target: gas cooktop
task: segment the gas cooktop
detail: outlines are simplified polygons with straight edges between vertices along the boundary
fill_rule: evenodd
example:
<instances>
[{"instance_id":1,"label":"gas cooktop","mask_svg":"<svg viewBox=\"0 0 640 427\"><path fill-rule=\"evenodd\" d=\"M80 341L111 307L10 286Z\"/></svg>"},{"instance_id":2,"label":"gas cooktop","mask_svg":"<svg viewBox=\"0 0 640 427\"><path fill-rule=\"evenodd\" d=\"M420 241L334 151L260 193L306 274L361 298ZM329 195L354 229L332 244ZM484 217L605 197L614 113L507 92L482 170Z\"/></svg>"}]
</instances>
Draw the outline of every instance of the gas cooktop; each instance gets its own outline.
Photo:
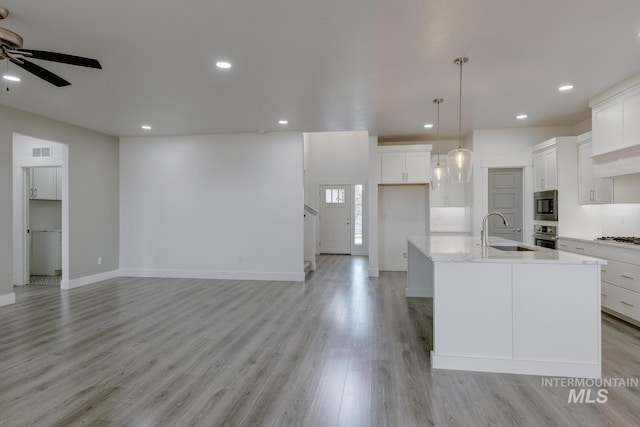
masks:
<instances>
[{"instance_id":1,"label":"gas cooktop","mask_svg":"<svg viewBox=\"0 0 640 427\"><path fill-rule=\"evenodd\" d=\"M640 245L640 237L620 237L602 236L604 237L599 237L595 240L610 241L612 241L620 243L626 243L631 244Z\"/></svg>"}]
</instances>

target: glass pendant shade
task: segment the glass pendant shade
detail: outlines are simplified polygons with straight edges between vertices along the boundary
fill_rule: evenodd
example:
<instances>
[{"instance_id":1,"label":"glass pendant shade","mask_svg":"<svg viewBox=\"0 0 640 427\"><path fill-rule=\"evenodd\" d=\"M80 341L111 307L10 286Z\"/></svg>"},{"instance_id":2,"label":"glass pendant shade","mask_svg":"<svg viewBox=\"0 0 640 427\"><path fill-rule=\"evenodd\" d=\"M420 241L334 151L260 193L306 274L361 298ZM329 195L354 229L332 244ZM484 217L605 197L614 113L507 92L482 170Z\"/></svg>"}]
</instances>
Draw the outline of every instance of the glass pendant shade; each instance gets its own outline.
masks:
<instances>
[{"instance_id":1,"label":"glass pendant shade","mask_svg":"<svg viewBox=\"0 0 640 427\"><path fill-rule=\"evenodd\" d=\"M450 182L468 182L471 178L473 167L473 155L472 151L461 147L450 151L447 157L447 169Z\"/></svg>"},{"instance_id":2,"label":"glass pendant shade","mask_svg":"<svg viewBox=\"0 0 640 427\"><path fill-rule=\"evenodd\" d=\"M443 165L438 162L432 169L431 174L431 183L432 189L437 190L445 189L447 181L447 168Z\"/></svg>"}]
</instances>

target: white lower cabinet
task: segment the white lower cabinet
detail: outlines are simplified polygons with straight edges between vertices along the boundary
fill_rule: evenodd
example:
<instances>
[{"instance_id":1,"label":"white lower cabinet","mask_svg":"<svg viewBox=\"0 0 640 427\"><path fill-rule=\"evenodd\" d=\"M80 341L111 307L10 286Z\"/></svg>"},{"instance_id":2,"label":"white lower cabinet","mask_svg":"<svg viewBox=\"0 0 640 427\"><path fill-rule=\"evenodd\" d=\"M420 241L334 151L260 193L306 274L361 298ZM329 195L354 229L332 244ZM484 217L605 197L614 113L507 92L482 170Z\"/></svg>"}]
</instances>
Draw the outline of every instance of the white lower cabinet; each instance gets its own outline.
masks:
<instances>
[{"instance_id":1,"label":"white lower cabinet","mask_svg":"<svg viewBox=\"0 0 640 427\"><path fill-rule=\"evenodd\" d=\"M640 320L640 294L618 286L603 282L602 285L602 303L603 307L635 320Z\"/></svg>"},{"instance_id":2,"label":"white lower cabinet","mask_svg":"<svg viewBox=\"0 0 640 427\"><path fill-rule=\"evenodd\" d=\"M558 242L558 249L562 250L600 258L607 260L607 265L601 266L601 305L608 312L640 326L640 250L631 247L627 249L623 246L613 246L592 241L582 241L578 239L570 239L560 238Z\"/></svg>"}]
</instances>

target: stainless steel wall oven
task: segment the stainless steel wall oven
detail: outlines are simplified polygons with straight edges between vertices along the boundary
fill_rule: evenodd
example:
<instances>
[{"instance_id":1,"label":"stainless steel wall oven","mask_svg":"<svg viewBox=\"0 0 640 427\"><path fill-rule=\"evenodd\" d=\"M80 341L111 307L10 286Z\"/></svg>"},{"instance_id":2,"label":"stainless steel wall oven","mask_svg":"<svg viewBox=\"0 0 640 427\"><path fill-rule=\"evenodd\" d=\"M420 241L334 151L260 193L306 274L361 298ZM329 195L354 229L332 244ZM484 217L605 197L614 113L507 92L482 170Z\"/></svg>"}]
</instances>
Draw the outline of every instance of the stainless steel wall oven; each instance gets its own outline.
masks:
<instances>
[{"instance_id":1,"label":"stainless steel wall oven","mask_svg":"<svg viewBox=\"0 0 640 427\"><path fill-rule=\"evenodd\" d=\"M555 226L539 225L534 225L534 244L537 246L553 249L557 249L557 232Z\"/></svg>"}]
</instances>

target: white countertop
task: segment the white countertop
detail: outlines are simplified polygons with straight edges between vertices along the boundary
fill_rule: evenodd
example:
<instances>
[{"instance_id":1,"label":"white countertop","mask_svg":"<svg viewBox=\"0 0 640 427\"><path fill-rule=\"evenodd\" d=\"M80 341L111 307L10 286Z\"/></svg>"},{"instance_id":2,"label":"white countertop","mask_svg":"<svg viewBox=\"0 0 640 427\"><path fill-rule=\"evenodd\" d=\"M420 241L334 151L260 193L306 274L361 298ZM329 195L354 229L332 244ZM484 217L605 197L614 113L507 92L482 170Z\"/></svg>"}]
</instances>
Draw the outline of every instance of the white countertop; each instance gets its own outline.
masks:
<instances>
[{"instance_id":1,"label":"white countertop","mask_svg":"<svg viewBox=\"0 0 640 427\"><path fill-rule=\"evenodd\" d=\"M411 236L407 238L409 242L427 257L433 261L458 262L496 262L519 263L547 263L551 262L565 264L607 264L606 260L581 255L568 252L553 250L492 236L488 237L489 245L518 246L534 249L534 251L505 251L489 247L484 248L480 246L480 241L478 237L454 235L428 235L424 236Z\"/></svg>"},{"instance_id":2,"label":"white countertop","mask_svg":"<svg viewBox=\"0 0 640 427\"><path fill-rule=\"evenodd\" d=\"M627 243L623 243L607 240L598 240L594 238L580 237L559 236L560 239L564 239L595 244L616 247L620 248L640 251L640 245L631 244Z\"/></svg>"}]
</instances>

